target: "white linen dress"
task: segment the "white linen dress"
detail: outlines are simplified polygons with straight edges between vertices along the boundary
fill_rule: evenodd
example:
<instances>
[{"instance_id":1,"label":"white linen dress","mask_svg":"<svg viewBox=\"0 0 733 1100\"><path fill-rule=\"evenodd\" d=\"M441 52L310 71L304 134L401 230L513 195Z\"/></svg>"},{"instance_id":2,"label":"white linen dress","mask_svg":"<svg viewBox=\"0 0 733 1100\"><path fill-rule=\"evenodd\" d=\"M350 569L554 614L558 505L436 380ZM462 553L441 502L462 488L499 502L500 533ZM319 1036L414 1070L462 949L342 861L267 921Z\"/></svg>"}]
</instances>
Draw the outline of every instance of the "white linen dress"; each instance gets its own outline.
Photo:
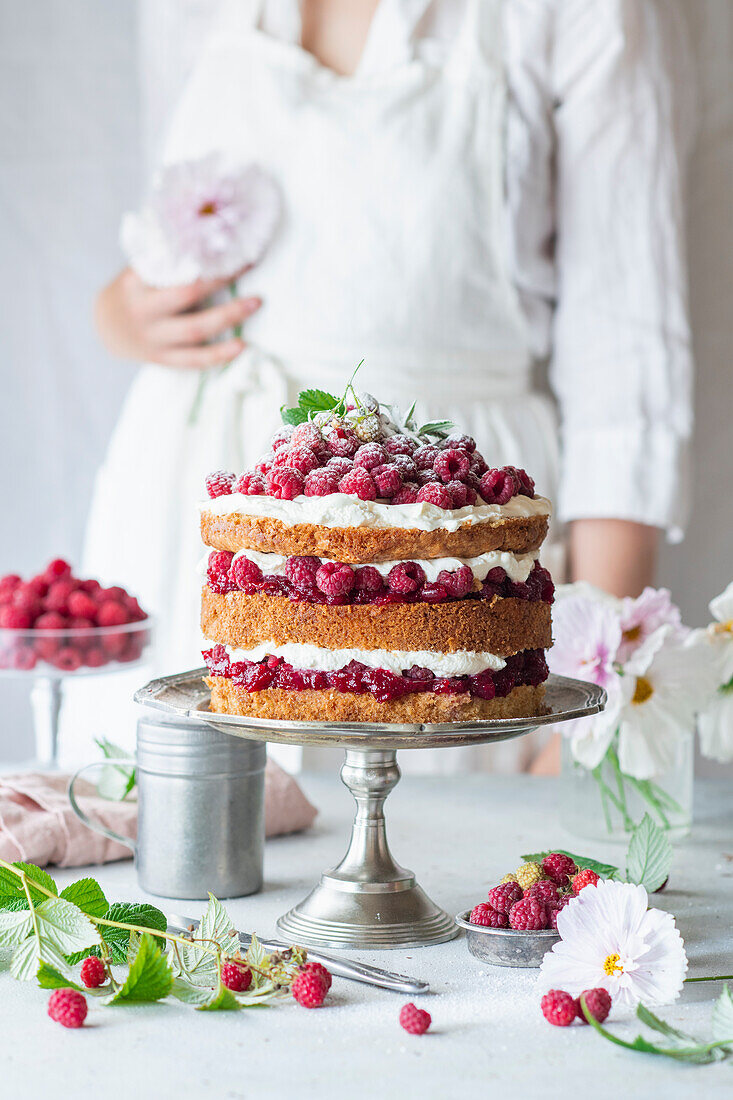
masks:
<instances>
[{"instance_id":1,"label":"white linen dress","mask_svg":"<svg viewBox=\"0 0 733 1100\"><path fill-rule=\"evenodd\" d=\"M165 674L200 664L198 502L206 472L221 467L239 472L264 453L281 405L308 384L339 392L355 364L364 358L359 386L428 418L450 418L475 437L488 463L523 465L558 506L559 517L614 516L659 525L676 537L685 518L685 453L691 425L689 349L683 255L682 175L689 116L673 97L669 69L678 74L686 56L671 5L600 0L381 0L356 74L339 77L301 48L298 0L237 0L220 6L187 75L164 144L166 164L223 149L232 160L258 163L276 178L285 204L282 226L264 260L240 281L240 293L261 295L264 305L246 324L247 350L223 373L212 371L197 424L186 425L197 381L195 373L145 365L132 385L95 488L84 566L89 573L125 583L160 618L155 671ZM432 770L525 766L534 748L527 738L490 748L403 754L407 765ZM560 412L561 432L551 398L533 386L533 371L547 357ZM168 4L171 21L193 6ZM196 28L202 17L201 2L193 5ZM559 554L544 557L557 570ZM561 546L558 526L549 542Z\"/></svg>"}]
</instances>

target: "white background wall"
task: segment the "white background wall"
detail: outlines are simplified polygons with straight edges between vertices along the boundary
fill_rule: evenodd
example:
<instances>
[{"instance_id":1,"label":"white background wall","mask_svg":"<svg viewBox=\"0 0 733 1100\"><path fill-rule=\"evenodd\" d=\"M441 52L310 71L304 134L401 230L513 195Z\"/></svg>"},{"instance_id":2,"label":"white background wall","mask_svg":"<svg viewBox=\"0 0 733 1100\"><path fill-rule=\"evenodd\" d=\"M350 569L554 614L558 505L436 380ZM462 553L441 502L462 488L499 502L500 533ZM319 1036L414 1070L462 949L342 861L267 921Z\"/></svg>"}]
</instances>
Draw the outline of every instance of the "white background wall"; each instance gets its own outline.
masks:
<instances>
[{"instance_id":1,"label":"white background wall","mask_svg":"<svg viewBox=\"0 0 733 1100\"><path fill-rule=\"evenodd\" d=\"M0 571L31 572L57 553L78 561L92 479L132 372L107 358L93 332L91 317L93 295L119 264L116 236L120 212L136 202L141 177L135 5L128 0L0 0L0 370L2 374L0 457L2 524L0 531ZM733 578L733 369L733 4L728 0L686 0L698 62L700 129L691 175L690 210L691 297L698 369L695 504L689 535L681 546L664 548L660 581L670 586L691 625L705 622L707 600ZM30 750L30 717L25 686L0 680L0 760L22 759ZM181 0L195 10L197 0Z\"/></svg>"}]
</instances>

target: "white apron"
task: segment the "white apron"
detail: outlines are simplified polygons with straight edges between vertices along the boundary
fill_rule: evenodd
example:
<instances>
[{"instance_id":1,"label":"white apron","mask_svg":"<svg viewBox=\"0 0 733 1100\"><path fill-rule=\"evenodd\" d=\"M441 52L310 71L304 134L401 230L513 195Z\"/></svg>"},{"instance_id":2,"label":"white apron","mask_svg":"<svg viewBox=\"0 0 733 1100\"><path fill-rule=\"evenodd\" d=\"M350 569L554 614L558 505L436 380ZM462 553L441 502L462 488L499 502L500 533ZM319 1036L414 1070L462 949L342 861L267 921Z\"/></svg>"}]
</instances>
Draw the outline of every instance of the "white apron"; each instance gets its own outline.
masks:
<instances>
[{"instance_id":1,"label":"white apron","mask_svg":"<svg viewBox=\"0 0 733 1100\"><path fill-rule=\"evenodd\" d=\"M500 0L473 0L449 54L433 64L405 53L380 71L344 78L321 66L309 53L258 30L260 4L239 0L226 6L192 74L173 121L163 159L172 162L223 149L235 162L255 161L274 175L282 191L285 218L276 240L260 265L241 280L240 293L261 295L264 305L244 328L249 347L225 373L211 372L197 425L186 424L197 381L196 373L146 365L133 383L97 481L86 546L85 570L126 584L160 619L156 672L172 672L200 664L198 562L202 557L196 506L206 473L219 467L239 472L259 458L279 420L279 406L307 384L340 392L354 365L364 358L359 386L406 408L415 400L424 419L448 418L475 437L488 463L526 466L545 495L554 496L557 482L557 433L551 402L530 392L530 357L524 319L505 264L502 188L505 91L500 44ZM403 766L440 771L487 767L517 769L531 755L526 740L485 748L403 753ZM319 750L309 750L301 761L312 766ZM300 762L299 750L284 757L291 766Z\"/></svg>"}]
</instances>

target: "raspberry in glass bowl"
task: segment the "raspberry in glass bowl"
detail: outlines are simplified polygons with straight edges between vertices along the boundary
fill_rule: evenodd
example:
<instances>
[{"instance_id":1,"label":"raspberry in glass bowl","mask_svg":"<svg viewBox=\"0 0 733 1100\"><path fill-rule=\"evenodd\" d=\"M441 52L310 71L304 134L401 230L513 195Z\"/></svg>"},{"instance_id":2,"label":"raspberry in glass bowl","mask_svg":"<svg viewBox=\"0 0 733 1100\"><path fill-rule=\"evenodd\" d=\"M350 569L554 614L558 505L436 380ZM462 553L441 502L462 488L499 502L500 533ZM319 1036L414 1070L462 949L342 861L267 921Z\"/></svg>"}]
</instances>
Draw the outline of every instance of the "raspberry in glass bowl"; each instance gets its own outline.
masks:
<instances>
[{"instance_id":1,"label":"raspberry in glass bowl","mask_svg":"<svg viewBox=\"0 0 733 1100\"><path fill-rule=\"evenodd\" d=\"M129 665L142 659L152 639L152 621L133 596L120 586L104 587L96 580L75 577L67 562L55 558L43 572L25 581L17 573L0 577L0 673L20 674L25 673L54 677L113 670L109 666Z\"/></svg>"}]
</instances>

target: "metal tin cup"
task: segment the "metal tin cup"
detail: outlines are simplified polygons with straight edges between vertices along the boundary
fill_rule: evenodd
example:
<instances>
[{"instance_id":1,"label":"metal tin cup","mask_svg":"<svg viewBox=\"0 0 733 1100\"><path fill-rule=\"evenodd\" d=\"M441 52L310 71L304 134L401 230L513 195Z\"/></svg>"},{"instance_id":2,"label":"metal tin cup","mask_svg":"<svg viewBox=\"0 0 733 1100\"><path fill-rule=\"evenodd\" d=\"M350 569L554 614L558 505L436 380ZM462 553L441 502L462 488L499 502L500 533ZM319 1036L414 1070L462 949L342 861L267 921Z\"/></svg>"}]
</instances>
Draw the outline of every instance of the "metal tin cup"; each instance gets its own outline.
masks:
<instances>
[{"instance_id":1,"label":"metal tin cup","mask_svg":"<svg viewBox=\"0 0 733 1100\"><path fill-rule=\"evenodd\" d=\"M140 718L137 728L137 752L138 830L137 841L117 834L89 818L79 806L74 793L75 780L85 771L111 761L101 761L78 770L69 783L69 796L74 812L87 826L133 849L140 887L152 894L179 899L205 899L210 892L221 898L245 896L260 891L263 881L265 744L221 733L206 723L160 715Z\"/></svg>"}]
</instances>

